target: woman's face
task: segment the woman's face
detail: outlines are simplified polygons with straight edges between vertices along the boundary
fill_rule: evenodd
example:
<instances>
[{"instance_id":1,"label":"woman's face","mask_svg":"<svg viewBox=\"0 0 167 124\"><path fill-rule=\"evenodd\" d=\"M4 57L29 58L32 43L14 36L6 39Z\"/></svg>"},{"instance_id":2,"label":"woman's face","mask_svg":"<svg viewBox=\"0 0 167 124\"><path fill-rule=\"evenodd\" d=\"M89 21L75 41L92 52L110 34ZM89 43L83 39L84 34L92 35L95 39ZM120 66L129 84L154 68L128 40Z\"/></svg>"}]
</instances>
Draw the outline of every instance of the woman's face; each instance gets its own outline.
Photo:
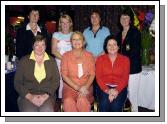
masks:
<instances>
[{"instance_id":1,"label":"woman's face","mask_svg":"<svg viewBox=\"0 0 167 124\"><path fill-rule=\"evenodd\" d=\"M100 25L100 18L99 14L95 13L94 12L91 16L91 23L93 26L97 26Z\"/></svg>"},{"instance_id":2,"label":"woman's face","mask_svg":"<svg viewBox=\"0 0 167 124\"><path fill-rule=\"evenodd\" d=\"M119 48L118 48L116 40L112 39L111 38L108 42L107 46L107 50L109 54L113 55L117 54Z\"/></svg>"},{"instance_id":3,"label":"woman's face","mask_svg":"<svg viewBox=\"0 0 167 124\"><path fill-rule=\"evenodd\" d=\"M130 17L127 15L121 15L120 20L121 25L124 27L131 25L130 24Z\"/></svg>"},{"instance_id":4,"label":"woman's face","mask_svg":"<svg viewBox=\"0 0 167 124\"><path fill-rule=\"evenodd\" d=\"M46 46L44 41L36 41L34 44L34 48L33 46L34 50L34 54L37 55L43 55L45 52Z\"/></svg>"},{"instance_id":5,"label":"woman's face","mask_svg":"<svg viewBox=\"0 0 167 124\"><path fill-rule=\"evenodd\" d=\"M32 10L29 15L28 17L30 21L30 22L35 23L37 23L39 19L39 12L37 11Z\"/></svg>"},{"instance_id":6,"label":"woman's face","mask_svg":"<svg viewBox=\"0 0 167 124\"><path fill-rule=\"evenodd\" d=\"M74 34L71 39L73 49L82 49L84 45L84 42L82 36L78 34Z\"/></svg>"},{"instance_id":7,"label":"woman's face","mask_svg":"<svg viewBox=\"0 0 167 124\"><path fill-rule=\"evenodd\" d=\"M61 27L62 31L68 31L69 33L70 29L71 25L72 25L70 21L69 20L65 18L61 18L60 24L61 22Z\"/></svg>"}]
</instances>

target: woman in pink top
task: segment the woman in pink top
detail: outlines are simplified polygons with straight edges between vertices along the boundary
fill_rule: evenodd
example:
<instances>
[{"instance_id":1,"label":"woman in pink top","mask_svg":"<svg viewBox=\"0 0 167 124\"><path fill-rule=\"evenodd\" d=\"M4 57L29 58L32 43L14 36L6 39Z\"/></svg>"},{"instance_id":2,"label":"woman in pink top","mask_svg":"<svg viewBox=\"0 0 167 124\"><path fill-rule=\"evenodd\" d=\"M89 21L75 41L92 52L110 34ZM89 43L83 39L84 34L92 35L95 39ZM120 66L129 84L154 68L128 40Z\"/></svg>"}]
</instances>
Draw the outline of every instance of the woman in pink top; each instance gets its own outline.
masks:
<instances>
[{"instance_id":1,"label":"woman in pink top","mask_svg":"<svg viewBox=\"0 0 167 124\"><path fill-rule=\"evenodd\" d=\"M91 104L93 101L93 94L92 83L94 79L95 75L95 62L92 54L88 52L84 49L85 42L84 37L82 33L76 31L76 32L73 33L71 37L71 41L73 49L70 51L65 53L63 56L61 64L61 73L64 81L65 81L63 89L63 107L65 112L89 112L91 108Z\"/></svg>"}]
</instances>

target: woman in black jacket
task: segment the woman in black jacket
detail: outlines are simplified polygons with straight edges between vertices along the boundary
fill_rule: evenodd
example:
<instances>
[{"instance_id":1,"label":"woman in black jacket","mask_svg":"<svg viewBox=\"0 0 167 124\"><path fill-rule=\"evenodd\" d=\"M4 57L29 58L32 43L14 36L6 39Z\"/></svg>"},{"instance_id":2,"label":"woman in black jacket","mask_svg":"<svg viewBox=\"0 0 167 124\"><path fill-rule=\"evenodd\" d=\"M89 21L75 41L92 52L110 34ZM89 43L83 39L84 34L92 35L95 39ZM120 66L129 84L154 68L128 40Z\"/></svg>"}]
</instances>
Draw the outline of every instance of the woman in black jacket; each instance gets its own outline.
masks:
<instances>
[{"instance_id":1,"label":"woman in black jacket","mask_svg":"<svg viewBox=\"0 0 167 124\"><path fill-rule=\"evenodd\" d=\"M133 112L137 112L138 110L138 101L137 103L138 96L138 92L140 80L140 72L142 71L141 64L140 56L141 42L141 34L139 30L133 26L133 21L134 21L133 17L133 13L127 10L124 10L121 14L119 20L120 18L120 23L121 31L122 32L118 33L117 38L119 49L119 53L120 53L128 57L129 57L130 61L130 75L128 85L128 96L130 101L132 105L132 110Z\"/></svg>"},{"instance_id":2,"label":"woman in black jacket","mask_svg":"<svg viewBox=\"0 0 167 124\"><path fill-rule=\"evenodd\" d=\"M32 47L33 43L32 43L34 36L37 36L35 35L40 34L46 38L48 42L47 41L46 48L47 46L46 51L49 55L51 53L50 50L50 46L49 42L50 40L46 30L43 28L42 28L38 25L39 17L39 11L37 7L33 7L31 8L30 9L30 10L28 14L28 18L29 20L28 24L25 24L22 26L17 30L16 41L16 55L19 59L26 55L31 53L32 49Z\"/></svg>"}]
</instances>

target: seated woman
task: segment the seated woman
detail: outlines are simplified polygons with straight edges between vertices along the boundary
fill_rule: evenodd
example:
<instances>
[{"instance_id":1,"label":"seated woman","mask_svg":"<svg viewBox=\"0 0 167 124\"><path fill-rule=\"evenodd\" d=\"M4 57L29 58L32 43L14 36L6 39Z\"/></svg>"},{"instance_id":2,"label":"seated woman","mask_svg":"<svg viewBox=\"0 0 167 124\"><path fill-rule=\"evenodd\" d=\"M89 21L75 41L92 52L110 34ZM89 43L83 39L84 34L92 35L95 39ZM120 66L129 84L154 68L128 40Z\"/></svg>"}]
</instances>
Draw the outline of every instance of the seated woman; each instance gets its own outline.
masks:
<instances>
[{"instance_id":1,"label":"seated woman","mask_svg":"<svg viewBox=\"0 0 167 124\"><path fill-rule=\"evenodd\" d=\"M130 63L128 58L120 54L118 54L118 49L117 42L114 36L112 35L107 36L104 43L104 48L105 54L98 57L96 63L96 76L97 82L101 90L99 98L99 111L102 112L121 112L123 109L124 104L127 97L127 89L128 81L129 77Z\"/></svg>"},{"instance_id":2,"label":"seated woman","mask_svg":"<svg viewBox=\"0 0 167 124\"><path fill-rule=\"evenodd\" d=\"M33 50L30 55L27 55L21 59L17 68L14 81L14 86L20 97L18 99L18 106L20 111L23 112L52 112L54 111L55 97L55 92L59 85L59 81L60 77L57 65L54 59L45 52L46 47L46 43L45 39L42 35L38 35L34 37Z\"/></svg>"},{"instance_id":3,"label":"seated woman","mask_svg":"<svg viewBox=\"0 0 167 124\"><path fill-rule=\"evenodd\" d=\"M61 73L64 81L65 81L63 89L63 107L65 112L89 112L91 108L91 104L93 101L93 92L92 83L94 79L95 75L95 62L92 54L88 52L84 49L85 42L84 37L82 33L76 31L76 32L73 33L71 37L72 49L71 51L65 53L63 56L61 64Z\"/></svg>"}]
</instances>

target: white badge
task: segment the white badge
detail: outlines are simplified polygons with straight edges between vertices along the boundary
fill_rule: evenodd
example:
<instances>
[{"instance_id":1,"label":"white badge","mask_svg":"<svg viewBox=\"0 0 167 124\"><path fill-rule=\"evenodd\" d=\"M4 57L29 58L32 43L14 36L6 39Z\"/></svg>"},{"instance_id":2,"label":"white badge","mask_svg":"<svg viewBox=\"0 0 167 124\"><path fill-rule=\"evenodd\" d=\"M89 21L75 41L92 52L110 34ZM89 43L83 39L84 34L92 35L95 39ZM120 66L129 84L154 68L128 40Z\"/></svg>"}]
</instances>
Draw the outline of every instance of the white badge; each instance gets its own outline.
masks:
<instances>
[{"instance_id":1,"label":"white badge","mask_svg":"<svg viewBox=\"0 0 167 124\"><path fill-rule=\"evenodd\" d=\"M78 64L78 76L79 78L83 76L83 69L82 64Z\"/></svg>"}]
</instances>

